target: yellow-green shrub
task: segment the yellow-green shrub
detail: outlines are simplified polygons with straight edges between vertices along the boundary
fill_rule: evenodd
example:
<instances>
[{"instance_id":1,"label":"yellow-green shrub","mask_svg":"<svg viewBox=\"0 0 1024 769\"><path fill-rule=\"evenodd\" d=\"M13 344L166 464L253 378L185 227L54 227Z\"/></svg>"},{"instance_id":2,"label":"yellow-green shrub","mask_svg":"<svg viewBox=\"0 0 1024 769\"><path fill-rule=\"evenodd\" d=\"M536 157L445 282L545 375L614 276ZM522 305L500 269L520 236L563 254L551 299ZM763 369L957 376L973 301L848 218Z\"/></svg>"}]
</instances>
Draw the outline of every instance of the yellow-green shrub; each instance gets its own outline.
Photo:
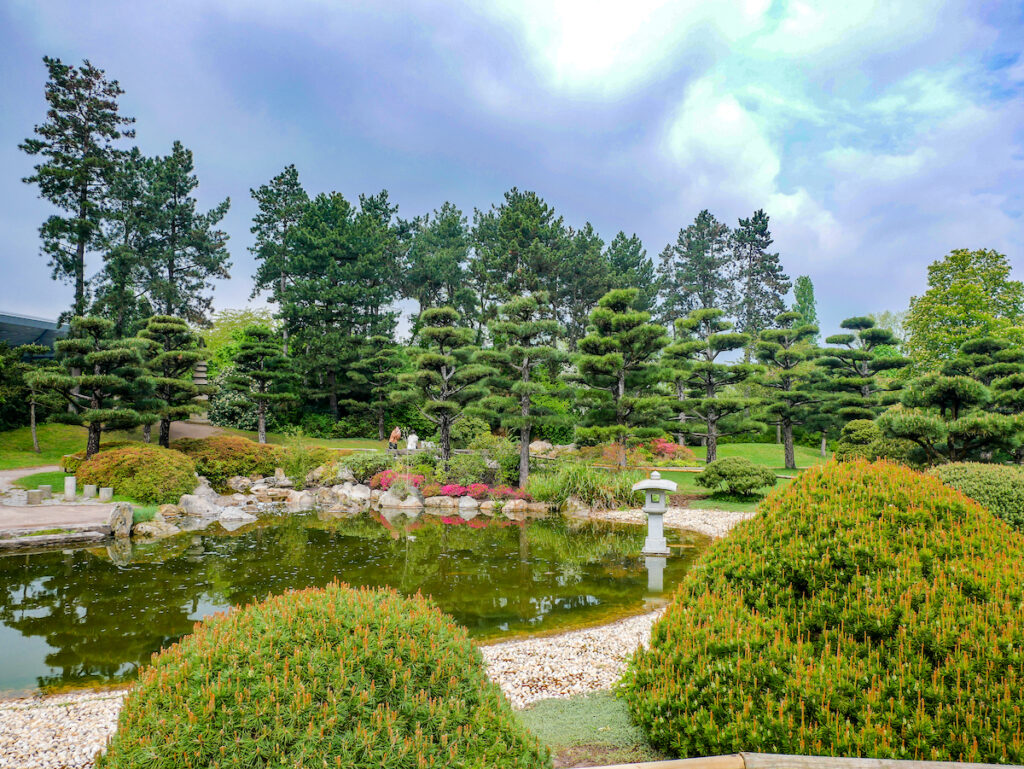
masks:
<instances>
[{"instance_id":1,"label":"yellow-green shrub","mask_svg":"<svg viewBox=\"0 0 1024 769\"><path fill-rule=\"evenodd\" d=\"M955 488L974 500L1019 531L1024 531L1024 467L979 463L952 463L933 468L929 472L947 485Z\"/></svg>"},{"instance_id":2,"label":"yellow-green shrub","mask_svg":"<svg viewBox=\"0 0 1024 769\"><path fill-rule=\"evenodd\" d=\"M219 435L200 439L183 438L171 442L171 447L193 458L199 474L207 478L213 488L224 489L227 479L236 476L270 476L284 461L284 452L279 446L257 443L241 436Z\"/></svg>"},{"instance_id":3,"label":"yellow-green shrub","mask_svg":"<svg viewBox=\"0 0 1024 769\"><path fill-rule=\"evenodd\" d=\"M462 629L422 597L405 598L390 590L352 589L338 584L279 595L197 625L193 634L154 657L126 699L115 735L97 769L136 767L164 769L288 766L294 769L332 767L550 767L548 752L520 723L496 685L487 678L480 653Z\"/></svg>"},{"instance_id":4,"label":"yellow-green shrub","mask_svg":"<svg viewBox=\"0 0 1024 769\"><path fill-rule=\"evenodd\" d=\"M196 487L196 465L189 457L177 451L140 443L100 452L81 464L75 474L79 485L91 484L113 488L116 494L146 504L176 503L182 495L190 493Z\"/></svg>"},{"instance_id":5,"label":"yellow-green shrub","mask_svg":"<svg viewBox=\"0 0 1024 769\"><path fill-rule=\"evenodd\" d=\"M621 687L632 714L658 748L683 757L742 751L1008 763L1024 763L1024 584L1020 577L1024 539L972 501L933 478L896 464L856 461L809 469L788 487L768 495L757 516L711 546L686 577L664 617L655 625L651 648L632 659Z\"/></svg>"},{"instance_id":6,"label":"yellow-green shrub","mask_svg":"<svg viewBox=\"0 0 1024 769\"><path fill-rule=\"evenodd\" d=\"M61 469L66 473L75 473L81 465L86 459L86 449L63 456L60 465ZM103 452L126 446L134 445L138 442L122 441L110 441L102 444L98 451ZM138 445L146 445L144 444L138 443Z\"/></svg>"}]
</instances>

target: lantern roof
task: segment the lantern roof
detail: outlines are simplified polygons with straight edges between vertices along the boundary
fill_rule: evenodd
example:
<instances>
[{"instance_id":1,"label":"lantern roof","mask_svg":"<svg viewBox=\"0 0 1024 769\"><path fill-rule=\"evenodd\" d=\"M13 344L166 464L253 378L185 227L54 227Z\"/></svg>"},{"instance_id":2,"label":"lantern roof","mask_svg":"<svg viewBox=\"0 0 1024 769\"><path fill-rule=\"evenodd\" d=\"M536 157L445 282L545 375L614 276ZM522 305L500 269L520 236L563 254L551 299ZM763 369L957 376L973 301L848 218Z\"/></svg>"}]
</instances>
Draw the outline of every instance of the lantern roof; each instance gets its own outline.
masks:
<instances>
[{"instance_id":1,"label":"lantern roof","mask_svg":"<svg viewBox=\"0 0 1024 769\"><path fill-rule=\"evenodd\" d=\"M632 491L652 491L656 490L673 492L677 490L677 483L673 481L661 479L660 473L656 471L651 473L650 478L639 481L632 486Z\"/></svg>"}]
</instances>

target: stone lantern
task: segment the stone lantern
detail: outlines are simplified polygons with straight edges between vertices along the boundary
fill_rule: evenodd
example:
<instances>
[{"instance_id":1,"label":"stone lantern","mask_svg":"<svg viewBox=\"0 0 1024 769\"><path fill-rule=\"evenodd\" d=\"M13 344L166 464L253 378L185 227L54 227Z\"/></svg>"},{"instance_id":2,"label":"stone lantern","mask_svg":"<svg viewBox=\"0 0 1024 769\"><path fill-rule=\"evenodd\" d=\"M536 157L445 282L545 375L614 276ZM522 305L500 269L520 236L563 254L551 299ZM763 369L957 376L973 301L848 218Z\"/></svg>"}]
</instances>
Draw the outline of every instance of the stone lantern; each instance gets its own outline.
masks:
<instances>
[{"instance_id":1,"label":"stone lantern","mask_svg":"<svg viewBox=\"0 0 1024 769\"><path fill-rule=\"evenodd\" d=\"M663 517L667 510L669 493L676 491L677 485L674 481L662 480L659 472L653 471L650 478L634 484L632 488L635 491L643 491L645 496L643 511L647 514L648 524L648 534L644 545L643 554L650 556L665 556L670 554L664 534Z\"/></svg>"}]
</instances>

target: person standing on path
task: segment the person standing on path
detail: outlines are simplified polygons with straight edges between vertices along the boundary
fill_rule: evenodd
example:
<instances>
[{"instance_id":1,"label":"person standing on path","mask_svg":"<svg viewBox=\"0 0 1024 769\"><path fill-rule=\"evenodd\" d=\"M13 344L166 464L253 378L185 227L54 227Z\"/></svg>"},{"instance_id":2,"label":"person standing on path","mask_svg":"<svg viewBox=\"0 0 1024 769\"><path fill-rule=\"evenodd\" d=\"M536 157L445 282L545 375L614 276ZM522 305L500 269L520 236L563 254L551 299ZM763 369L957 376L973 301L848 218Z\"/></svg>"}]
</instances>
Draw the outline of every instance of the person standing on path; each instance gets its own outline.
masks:
<instances>
[{"instance_id":1,"label":"person standing on path","mask_svg":"<svg viewBox=\"0 0 1024 769\"><path fill-rule=\"evenodd\" d=\"M397 452L398 447L398 443L401 438L401 429L396 425L389 436L388 449L389 451L394 450Z\"/></svg>"}]
</instances>

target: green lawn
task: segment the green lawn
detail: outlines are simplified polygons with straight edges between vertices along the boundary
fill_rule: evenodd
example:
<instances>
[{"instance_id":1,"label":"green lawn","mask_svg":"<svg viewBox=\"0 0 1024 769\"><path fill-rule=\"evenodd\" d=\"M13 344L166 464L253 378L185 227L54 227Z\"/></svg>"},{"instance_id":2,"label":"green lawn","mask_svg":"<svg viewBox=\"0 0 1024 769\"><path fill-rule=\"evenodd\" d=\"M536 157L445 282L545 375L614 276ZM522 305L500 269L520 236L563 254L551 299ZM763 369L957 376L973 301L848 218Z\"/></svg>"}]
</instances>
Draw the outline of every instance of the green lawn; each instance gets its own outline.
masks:
<instances>
[{"instance_id":1,"label":"green lawn","mask_svg":"<svg viewBox=\"0 0 1024 769\"><path fill-rule=\"evenodd\" d=\"M354 448L383 450L386 446L386 441L381 441L369 439L351 438L324 439L308 437L303 437L303 441L310 445L334 448ZM280 433L273 433L267 432L267 443L286 445L294 441L295 437ZM224 428L224 434L239 435L255 441L257 436L255 432Z\"/></svg>"},{"instance_id":2,"label":"green lawn","mask_svg":"<svg viewBox=\"0 0 1024 769\"><path fill-rule=\"evenodd\" d=\"M744 443L724 443L718 445L718 458L738 456L744 457L756 464L765 466L780 474L789 474L794 471L784 468L784 452L782 444ZM797 445L795 451L797 465L799 469L823 463L827 460L822 458L819 450ZM703 463L706 455L706 447L692 447L698 459Z\"/></svg>"},{"instance_id":3,"label":"green lawn","mask_svg":"<svg viewBox=\"0 0 1024 769\"><path fill-rule=\"evenodd\" d=\"M50 485L55 493L62 493L64 488L64 479L69 476L61 471L52 471L31 474L14 481L12 485L26 489L35 489L42 485Z\"/></svg>"},{"instance_id":4,"label":"green lawn","mask_svg":"<svg viewBox=\"0 0 1024 769\"><path fill-rule=\"evenodd\" d=\"M749 512L754 511L761 498L757 497L748 500L708 494L707 490L697 485L696 481L700 473L672 471L659 471L664 479L675 481L678 486L678 493L690 495L702 495L699 499L695 499L690 503L690 507L715 510ZM791 480L779 478L776 482L776 488L787 484Z\"/></svg>"}]
</instances>

